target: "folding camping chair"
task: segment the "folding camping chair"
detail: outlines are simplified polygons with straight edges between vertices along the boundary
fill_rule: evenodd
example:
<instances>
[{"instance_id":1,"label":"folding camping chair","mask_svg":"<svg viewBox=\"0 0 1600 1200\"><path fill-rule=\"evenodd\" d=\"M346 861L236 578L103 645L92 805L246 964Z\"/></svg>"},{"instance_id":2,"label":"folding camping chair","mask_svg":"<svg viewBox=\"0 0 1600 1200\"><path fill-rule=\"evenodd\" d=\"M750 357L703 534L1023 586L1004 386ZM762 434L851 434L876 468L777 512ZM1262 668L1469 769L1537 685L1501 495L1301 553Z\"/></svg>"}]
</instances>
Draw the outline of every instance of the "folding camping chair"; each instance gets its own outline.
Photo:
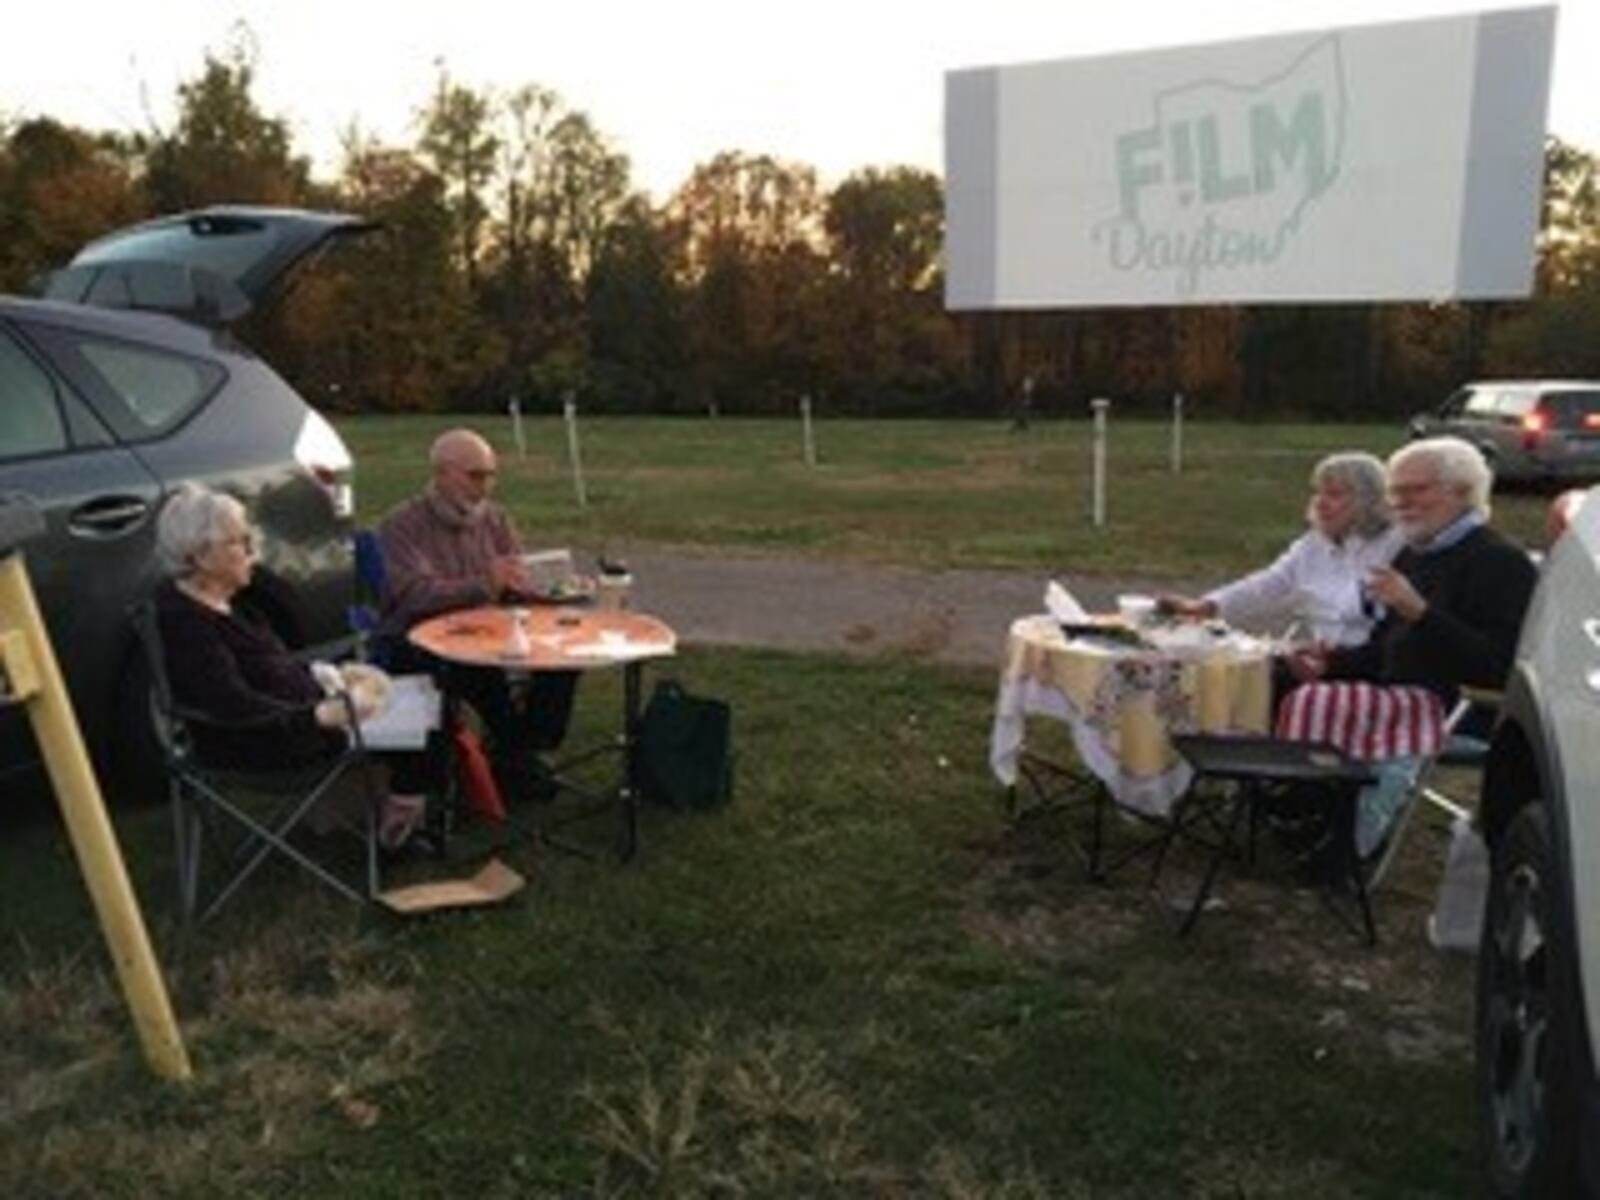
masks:
<instances>
[{"instance_id":1,"label":"folding camping chair","mask_svg":"<svg viewBox=\"0 0 1600 1200\"><path fill-rule=\"evenodd\" d=\"M130 618L151 677L152 719L169 777L181 914L186 927L209 918L273 855L293 863L326 887L360 904L372 899L379 891L378 834L381 799L353 711L349 749L303 769L259 771L214 768L202 762L195 750L193 727L268 730L274 721L242 723L224 720L174 701L166 666L165 649L153 604L143 600L130 608ZM351 771L357 774L363 793L362 814L354 831L362 847L361 877L353 882L343 877L333 861L319 861L295 842L305 819Z\"/></svg>"},{"instance_id":2,"label":"folding camping chair","mask_svg":"<svg viewBox=\"0 0 1600 1200\"><path fill-rule=\"evenodd\" d=\"M1196 770L1196 781L1206 778L1229 780L1238 788L1224 822L1247 821L1246 858L1253 857L1257 835L1264 828L1280 836L1320 824L1330 842L1319 847L1326 857L1325 883L1354 894L1369 945L1376 940L1369 898L1388 876L1417 807L1429 804L1458 819L1469 815L1469 809L1437 787L1442 768L1480 768L1487 754L1488 744L1481 736L1499 701L1496 693L1468 688L1446 718L1444 744L1436 755L1422 759L1398 785L1401 799L1376 847L1364 854L1357 851L1355 831L1357 806L1363 789L1379 780L1382 766L1352 759L1334 746L1264 737L1177 735L1173 743ZM1233 838L1224 836L1180 933L1193 928Z\"/></svg>"},{"instance_id":3,"label":"folding camping chair","mask_svg":"<svg viewBox=\"0 0 1600 1200\"><path fill-rule=\"evenodd\" d=\"M1404 798L1378 850L1366 860L1367 885L1371 888L1379 887L1387 876L1414 815L1422 805L1428 805L1454 820L1471 820L1475 804L1450 795L1443 788L1442 772L1449 770L1480 771L1487 757L1489 746L1487 736L1500 702L1499 693L1483 689L1465 688L1446 719L1444 743L1438 754L1421 762L1408 782Z\"/></svg>"},{"instance_id":4,"label":"folding camping chair","mask_svg":"<svg viewBox=\"0 0 1600 1200\"><path fill-rule=\"evenodd\" d=\"M1376 944L1376 931L1371 911L1367 879L1355 848L1355 809L1360 790L1377 779L1372 770L1333 746L1261 736L1175 734L1174 745L1196 772L1191 792L1207 780L1223 781L1233 785L1224 795L1214 823L1220 835L1212 842L1212 855L1179 930L1180 937L1191 932L1205 908L1224 861L1242 850L1247 860L1254 860L1258 830L1275 828L1269 816L1290 820L1332 812L1328 828L1332 841L1325 849L1327 868L1324 880L1331 909L1348 928L1357 931L1335 901L1337 889L1347 885L1353 894L1367 944ZM1241 824L1248 830L1241 848Z\"/></svg>"},{"instance_id":5,"label":"folding camping chair","mask_svg":"<svg viewBox=\"0 0 1600 1200\"><path fill-rule=\"evenodd\" d=\"M379 631L381 623L380 611L386 576L382 547L376 531L364 528L354 531L352 542L355 588L355 596L347 611L347 622L355 638L356 652L361 659L385 667L386 649Z\"/></svg>"}]
</instances>

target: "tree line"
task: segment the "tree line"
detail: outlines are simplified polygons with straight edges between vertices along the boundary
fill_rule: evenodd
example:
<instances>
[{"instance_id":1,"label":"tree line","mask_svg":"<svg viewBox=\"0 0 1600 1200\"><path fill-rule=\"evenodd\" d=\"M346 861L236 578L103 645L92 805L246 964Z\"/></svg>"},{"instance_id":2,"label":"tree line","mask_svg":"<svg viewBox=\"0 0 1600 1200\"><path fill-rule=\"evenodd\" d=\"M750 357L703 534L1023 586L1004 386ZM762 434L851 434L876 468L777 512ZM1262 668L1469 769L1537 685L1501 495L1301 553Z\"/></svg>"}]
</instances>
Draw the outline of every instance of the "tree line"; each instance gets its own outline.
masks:
<instances>
[{"instance_id":1,"label":"tree line","mask_svg":"<svg viewBox=\"0 0 1600 1200\"><path fill-rule=\"evenodd\" d=\"M534 84L507 91L465 86L443 71L418 111L413 145L384 145L355 125L345 130L337 179L315 179L284 118L264 113L253 96L255 62L244 48L213 55L179 88L173 127L132 134L81 129L45 116L0 119L0 290L21 291L96 235L144 217L225 201L342 209L377 219L382 231L331 254L243 333L311 399L337 411L486 411L516 398L526 411L553 410L570 394L588 411L751 414L789 412L805 394L819 413L871 416L1013 414L1026 393L1032 414L1078 413L1093 395L1115 397L1121 411L1163 410L1175 391L1200 415L1325 418L1391 416L1430 404L1475 375L1600 377L1600 159L1552 137L1548 142L1535 294L1525 302L1227 306L956 314L943 310L941 179L913 166L864 167L828 190L806 164L730 149L697 166L672 196L655 204L633 184L628 156L560 95Z\"/></svg>"}]
</instances>

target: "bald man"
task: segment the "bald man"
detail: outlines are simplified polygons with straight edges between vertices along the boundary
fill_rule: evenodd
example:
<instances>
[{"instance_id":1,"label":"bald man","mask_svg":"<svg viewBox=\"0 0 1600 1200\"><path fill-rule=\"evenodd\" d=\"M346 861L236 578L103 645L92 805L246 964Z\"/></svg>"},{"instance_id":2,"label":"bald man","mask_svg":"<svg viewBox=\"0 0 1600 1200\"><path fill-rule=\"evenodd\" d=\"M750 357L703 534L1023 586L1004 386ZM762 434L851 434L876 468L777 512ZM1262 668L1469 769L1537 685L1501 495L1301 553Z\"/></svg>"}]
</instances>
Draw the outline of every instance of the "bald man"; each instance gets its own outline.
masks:
<instances>
[{"instance_id":1,"label":"bald man","mask_svg":"<svg viewBox=\"0 0 1600 1200\"><path fill-rule=\"evenodd\" d=\"M377 528L385 565L382 627L395 669L428 669L448 691L463 698L481 714L493 740L491 748L503 784L513 795L526 794L539 770L532 752L556 748L565 735L577 677L573 672L537 672L520 700L511 693L504 671L424 660L405 640L405 634L415 623L442 612L517 599L532 589L522 562L523 544L508 513L491 499L498 469L494 450L484 438L470 429L456 428L439 435L429 451L430 479L422 493L392 509Z\"/></svg>"}]
</instances>

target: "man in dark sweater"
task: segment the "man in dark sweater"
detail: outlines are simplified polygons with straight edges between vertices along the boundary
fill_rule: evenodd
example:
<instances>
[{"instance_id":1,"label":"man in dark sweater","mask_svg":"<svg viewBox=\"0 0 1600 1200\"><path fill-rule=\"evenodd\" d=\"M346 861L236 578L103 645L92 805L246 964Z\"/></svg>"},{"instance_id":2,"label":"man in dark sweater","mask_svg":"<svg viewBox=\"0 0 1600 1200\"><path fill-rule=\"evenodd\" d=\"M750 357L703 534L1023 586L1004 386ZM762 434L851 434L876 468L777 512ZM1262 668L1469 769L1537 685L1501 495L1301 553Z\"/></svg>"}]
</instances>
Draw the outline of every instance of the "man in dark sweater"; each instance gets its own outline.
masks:
<instances>
[{"instance_id":1,"label":"man in dark sweater","mask_svg":"<svg viewBox=\"0 0 1600 1200\"><path fill-rule=\"evenodd\" d=\"M578 675L572 672L535 672L519 696L510 687L505 673L499 669L438 663L410 647L404 636L415 623L445 611L519 599L533 590L522 561L523 546L509 514L491 499L498 466L489 442L469 429L453 429L437 437L430 451L431 480L421 494L397 506L382 520L378 532L384 556L383 630L399 670L432 670L448 692L466 699L489 727L502 784L518 794L536 786L540 770L533 751L554 749L564 739Z\"/></svg>"},{"instance_id":2,"label":"man in dark sweater","mask_svg":"<svg viewBox=\"0 0 1600 1200\"><path fill-rule=\"evenodd\" d=\"M1492 476L1477 448L1455 438L1436 438L1411 443L1392 455L1388 464L1388 489L1396 523L1406 542L1391 566L1370 573L1366 595L1384 614L1368 642L1356 647L1309 651L1298 657L1294 667L1302 679L1364 679L1386 684L1410 684L1429 688L1449 707L1462 685L1499 689L1510 670L1522 621L1536 584L1536 569L1526 552L1486 525Z\"/></svg>"}]
</instances>

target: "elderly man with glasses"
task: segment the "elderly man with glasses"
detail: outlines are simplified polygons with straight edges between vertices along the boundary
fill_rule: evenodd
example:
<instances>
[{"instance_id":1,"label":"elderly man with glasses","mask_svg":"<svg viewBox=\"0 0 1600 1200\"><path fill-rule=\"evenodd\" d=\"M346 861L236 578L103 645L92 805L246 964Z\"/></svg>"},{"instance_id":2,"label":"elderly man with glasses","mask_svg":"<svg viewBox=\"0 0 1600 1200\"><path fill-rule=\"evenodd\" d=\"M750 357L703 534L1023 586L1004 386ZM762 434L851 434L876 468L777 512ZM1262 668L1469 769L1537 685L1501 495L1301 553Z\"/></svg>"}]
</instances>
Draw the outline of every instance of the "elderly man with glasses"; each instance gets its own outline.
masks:
<instances>
[{"instance_id":1,"label":"elderly man with glasses","mask_svg":"<svg viewBox=\"0 0 1600 1200\"><path fill-rule=\"evenodd\" d=\"M1309 649L1295 656L1293 670L1306 684L1290 693L1278 710L1279 736L1333 743L1359 758L1393 763L1392 779L1363 795L1357 830L1357 850L1365 854L1379 842L1400 799L1405 767L1437 752L1443 737L1444 714L1464 686L1499 690L1509 673L1523 619L1535 588L1537 570L1526 552L1487 525L1492 475L1478 450L1466 442L1446 437L1413 442L1393 454L1388 461L1388 491L1394 519L1405 543L1391 565L1370 570L1366 583L1367 594L1382 615L1369 640L1360 646Z\"/></svg>"},{"instance_id":2,"label":"elderly man with glasses","mask_svg":"<svg viewBox=\"0 0 1600 1200\"><path fill-rule=\"evenodd\" d=\"M422 493L392 509L377 529L384 556L383 632L400 669L427 669L439 676L446 690L470 703L488 726L501 785L515 795L538 794L544 777L536 752L554 749L564 740L578 675L571 672L535 672L521 694L514 694L503 670L433 663L405 643L406 632L419 621L446 611L519 599L533 590L522 561L523 545L510 515L491 498L497 475L496 456L488 441L470 429L456 428L439 435L430 450L431 478Z\"/></svg>"}]
</instances>

